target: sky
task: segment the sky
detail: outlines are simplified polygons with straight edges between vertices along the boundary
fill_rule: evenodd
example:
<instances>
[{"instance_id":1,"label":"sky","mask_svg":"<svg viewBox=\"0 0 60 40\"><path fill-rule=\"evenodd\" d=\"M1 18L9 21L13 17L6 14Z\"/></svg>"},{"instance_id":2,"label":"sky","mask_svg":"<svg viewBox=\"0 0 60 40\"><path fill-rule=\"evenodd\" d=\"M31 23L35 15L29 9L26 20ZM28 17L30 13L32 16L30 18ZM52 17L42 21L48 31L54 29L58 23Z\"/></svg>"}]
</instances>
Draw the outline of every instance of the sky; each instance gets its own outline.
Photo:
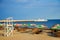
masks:
<instances>
[{"instance_id":1,"label":"sky","mask_svg":"<svg viewBox=\"0 0 60 40\"><path fill-rule=\"evenodd\" d=\"M13 17L15 19L36 19L40 18L47 19L60 19L60 0L0 0L0 19L4 19L8 17Z\"/></svg>"}]
</instances>

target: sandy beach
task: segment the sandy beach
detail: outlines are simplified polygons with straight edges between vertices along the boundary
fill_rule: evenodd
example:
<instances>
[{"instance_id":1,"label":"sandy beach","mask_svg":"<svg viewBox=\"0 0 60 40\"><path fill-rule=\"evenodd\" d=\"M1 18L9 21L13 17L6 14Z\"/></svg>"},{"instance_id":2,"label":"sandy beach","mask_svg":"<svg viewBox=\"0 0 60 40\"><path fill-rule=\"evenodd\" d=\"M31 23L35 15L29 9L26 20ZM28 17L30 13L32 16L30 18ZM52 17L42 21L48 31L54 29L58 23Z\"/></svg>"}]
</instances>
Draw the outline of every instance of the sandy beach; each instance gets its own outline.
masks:
<instances>
[{"instance_id":1,"label":"sandy beach","mask_svg":"<svg viewBox=\"0 0 60 40\"><path fill-rule=\"evenodd\" d=\"M1 34L4 32L0 30L0 36L0 40L60 40L60 38L58 37L57 37L47 36L49 35L45 32L43 32L39 34L35 34L27 33L22 33L15 31L17 30L14 31L12 36L10 36L6 37L1 35Z\"/></svg>"}]
</instances>

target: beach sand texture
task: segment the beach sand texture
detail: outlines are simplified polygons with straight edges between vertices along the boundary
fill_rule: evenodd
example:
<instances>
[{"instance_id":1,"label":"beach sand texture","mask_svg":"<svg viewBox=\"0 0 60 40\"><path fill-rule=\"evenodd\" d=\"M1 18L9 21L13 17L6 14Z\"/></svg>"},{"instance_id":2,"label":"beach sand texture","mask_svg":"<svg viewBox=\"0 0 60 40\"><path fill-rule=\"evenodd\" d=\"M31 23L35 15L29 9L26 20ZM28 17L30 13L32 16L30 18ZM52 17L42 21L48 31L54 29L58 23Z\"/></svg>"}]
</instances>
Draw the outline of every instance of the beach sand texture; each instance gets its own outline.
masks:
<instances>
[{"instance_id":1,"label":"beach sand texture","mask_svg":"<svg viewBox=\"0 0 60 40\"><path fill-rule=\"evenodd\" d=\"M16 30L14 31L12 36L10 36L6 37L1 35L1 34L4 32L0 30L0 36L0 40L60 40L60 37L56 37L48 36L46 32L43 32L39 34L36 34L24 33L17 32Z\"/></svg>"}]
</instances>

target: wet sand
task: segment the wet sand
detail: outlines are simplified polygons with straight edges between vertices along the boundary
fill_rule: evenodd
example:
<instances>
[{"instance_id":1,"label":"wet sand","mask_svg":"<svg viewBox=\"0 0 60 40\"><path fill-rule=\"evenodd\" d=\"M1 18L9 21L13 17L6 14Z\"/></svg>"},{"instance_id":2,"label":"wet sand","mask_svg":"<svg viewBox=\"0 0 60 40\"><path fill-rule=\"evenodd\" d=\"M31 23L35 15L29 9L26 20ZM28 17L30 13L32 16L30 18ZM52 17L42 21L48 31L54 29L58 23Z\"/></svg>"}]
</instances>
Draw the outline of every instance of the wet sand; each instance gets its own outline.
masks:
<instances>
[{"instance_id":1,"label":"wet sand","mask_svg":"<svg viewBox=\"0 0 60 40\"><path fill-rule=\"evenodd\" d=\"M27 33L22 33L15 31L17 30L14 31L12 36L10 36L6 37L1 35L1 34L4 32L0 30L0 36L0 40L60 40L60 37L56 37L48 36L45 30L44 32L43 32L39 34L35 34Z\"/></svg>"}]
</instances>

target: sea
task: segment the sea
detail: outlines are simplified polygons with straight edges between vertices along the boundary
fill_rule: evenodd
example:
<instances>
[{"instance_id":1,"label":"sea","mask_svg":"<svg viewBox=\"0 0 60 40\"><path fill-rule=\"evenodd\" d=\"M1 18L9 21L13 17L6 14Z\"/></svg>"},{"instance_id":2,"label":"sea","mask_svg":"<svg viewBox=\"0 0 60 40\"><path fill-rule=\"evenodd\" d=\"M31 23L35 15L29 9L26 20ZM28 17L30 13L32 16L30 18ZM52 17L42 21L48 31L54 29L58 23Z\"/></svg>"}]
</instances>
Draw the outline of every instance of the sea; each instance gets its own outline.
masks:
<instances>
[{"instance_id":1,"label":"sea","mask_svg":"<svg viewBox=\"0 0 60 40\"><path fill-rule=\"evenodd\" d=\"M41 25L45 25L49 28L51 28L53 25L60 24L60 19L49 19L48 21L44 22L34 22L36 21L28 22L14 22L17 24L34 24Z\"/></svg>"}]
</instances>

